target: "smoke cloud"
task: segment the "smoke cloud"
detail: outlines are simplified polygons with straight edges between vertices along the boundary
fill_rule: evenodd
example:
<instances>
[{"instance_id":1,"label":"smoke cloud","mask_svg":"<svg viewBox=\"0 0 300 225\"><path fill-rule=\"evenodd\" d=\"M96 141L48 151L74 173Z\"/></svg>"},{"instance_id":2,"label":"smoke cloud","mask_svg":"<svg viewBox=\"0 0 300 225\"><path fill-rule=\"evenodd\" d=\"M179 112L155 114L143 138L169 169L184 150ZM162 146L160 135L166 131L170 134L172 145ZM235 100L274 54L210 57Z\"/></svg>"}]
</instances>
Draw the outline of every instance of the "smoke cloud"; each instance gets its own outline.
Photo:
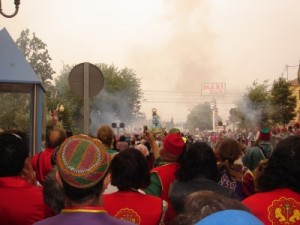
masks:
<instances>
[{"instance_id":1,"label":"smoke cloud","mask_svg":"<svg viewBox=\"0 0 300 225\"><path fill-rule=\"evenodd\" d=\"M147 47L137 46L132 53L132 59L135 63L138 73L144 78L145 82L143 83L145 87L151 88L155 87L170 90L175 88L175 90L198 90L201 82L209 82L213 80L216 74L216 67L214 64L214 44L215 36L209 26L209 20L210 8L207 0L191 0L187 1L175 0L164 0L167 12L158 23L162 23L167 31L165 38L163 43L154 43L150 41ZM154 36L163 34L155 33ZM155 42L155 37L151 40Z\"/></svg>"},{"instance_id":2,"label":"smoke cloud","mask_svg":"<svg viewBox=\"0 0 300 225\"><path fill-rule=\"evenodd\" d=\"M137 72L142 78L143 90L161 90L185 92L185 91L196 92L201 92L201 83L220 82L220 78L217 76L218 72L217 60L216 59L214 45L216 37L209 25L210 13L210 8L209 1L205 0L191 0L187 1L177 0L165 0L164 3L167 13L162 16L161 21L158 22L160 33L154 33L152 38L145 44L138 45L131 51L131 58L133 65ZM154 104L148 107L147 113L151 112L151 108L155 107L163 114L170 116L166 119L171 119L170 108L177 108L177 113L185 109L184 113L186 113L187 108L191 108L191 103L185 102L188 95L183 94L176 95L181 104ZM159 36L164 38L164 42L155 42L155 36Z\"/></svg>"}]
</instances>

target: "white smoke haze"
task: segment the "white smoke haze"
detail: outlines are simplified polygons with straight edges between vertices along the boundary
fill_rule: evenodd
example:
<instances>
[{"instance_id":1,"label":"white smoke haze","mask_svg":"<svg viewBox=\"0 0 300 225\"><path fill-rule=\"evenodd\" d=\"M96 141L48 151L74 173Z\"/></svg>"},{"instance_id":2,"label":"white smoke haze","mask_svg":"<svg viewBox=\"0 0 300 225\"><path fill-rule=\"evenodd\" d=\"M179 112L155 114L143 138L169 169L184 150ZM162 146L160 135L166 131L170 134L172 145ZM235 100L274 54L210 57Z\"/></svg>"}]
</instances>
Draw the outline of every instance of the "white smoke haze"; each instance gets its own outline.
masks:
<instances>
[{"instance_id":1,"label":"white smoke haze","mask_svg":"<svg viewBox=\"0 0 300 225\"><path fill-rule=\"evenodd\" d=\"M251 102L247 97L243 97L243 99L238 101L237 103L238 107L242 114L245 118L245 120L254 126L259 126L261 125L260 122L262 118L263 112L264 111L260 108L261 109L255 109L255 108Z\"/></svg>"},{"instance_id":2,"label":"white smoke haze","mask_svg":"<svg viewBox=\"0 0 300 225\"><path fill-rule=\"evenodd\" d=\"M132 128L137 127L141 127L146 124L144 120L134 119L135 115L132 114L131 109L128 104L129 93L125 91L120 92L116 92L115 91L113 95L103 90L93 99L93 105L91 108L90 116L91 120L90 130L91 134L96 134L98 128L103 124L112 125L112 123L116 123L119 128L120 123L124 123L126 128L130 132ZM107 101L97 101L97 99L104 99ZM123 133L123 128L118 130ZM117 129L114 129L115 133L117 134ZM114 102L114 104L109 104L109 102Z\"/></svg>"},{"instance_id":3,"label":"white smoke haze","mask_svg":"<svg viewBox=\"0 0 300 225\"><path fill-rule=\"evenodd\" d=\"M217 62L214 49L215 35L208 25L210 10L209 0L194 0L190 1L172 0L165 0L166 14L162 17L160 22L165 24L168 29L168 34L163 43L149 43L149 47L141 46L137 46L132 52L131 57L138 74L142 76L143 88L147 90L159 90L183 92L201 92L201 83L220 82L220 78L217 77L218 71ZM173 95L172 100L182 102L179 104L175 104L170 107L172 103L166 103L165 106L153 104L147 108L147 114L151 113L151 108L156 107L158 112L168 116L163 119L171 120L172 113L176 114L194 106L197 102L191 103L187 100L189 94L179 93ZM207 98L203 99L198 94L198 99L194 96L194 101L202 102L207 101ZM170 108L175 108L176 110L170 111ZM160 95L157 99L165 97Z\"/></svg>"},{"instance_id":4,"label":"white smoke haze","mask_svg":"<svg viewBox=\"0 0 300 225\"><path fill-rule=\"evenodd\" d=\"M142 88L147 99L156 99L157 101L144 100L141 111L150 119L152 108L156 108L162 120L169 120L173 117L175 123L179 121L185 121L189 110L196 104L211 100L214 96L206 97L199 95L197 100L189 104L186 98L192 94L182 93L187 90L195 94L200 91L200 83L221 82L226 82L227 90L225 96L215 96L223 122L228 118L230 108L234 107L233 98L240 98L249 84L254 80L273 80L282 75L291 79L296 79L297 68L288 67L288 71L283 70L285 65L291 66L299 63L300 36L299 23L299 15L300 1L290 0L281 1L261 0L244 1L230 0L116 0L112 1L98 0L81 1L61 0L44 1L26 0L21 4L18 15L11 19L0 18L0 28L6 27L15 41L23 29L28 28L46 43L52 59L52 64L56 72L60 71L63 66L62 61L69 65L76 64L84 62L114 64L120 67L131 67L142 80ZM8 13L13 4L4 4L2 9ZM164 95L155 90L165 90Z\"/></svg>"}]
</instances>

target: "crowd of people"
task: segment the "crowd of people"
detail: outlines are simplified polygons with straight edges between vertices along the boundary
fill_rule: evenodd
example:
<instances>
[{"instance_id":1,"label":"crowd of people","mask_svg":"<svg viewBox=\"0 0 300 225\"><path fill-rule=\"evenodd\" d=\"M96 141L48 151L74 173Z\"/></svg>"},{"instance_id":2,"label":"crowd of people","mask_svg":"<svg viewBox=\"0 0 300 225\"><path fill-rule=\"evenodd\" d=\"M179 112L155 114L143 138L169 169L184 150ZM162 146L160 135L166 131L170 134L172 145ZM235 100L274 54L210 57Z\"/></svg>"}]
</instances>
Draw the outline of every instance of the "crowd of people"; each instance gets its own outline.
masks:
<instances>
[{"instance_id":1,"label":"crowd of people","mask_svg":"<svg viewBox=\"0 0 300 225\"><path fill-rule=\"evenodd\" d=\"M229 224L244 225L295 225L300 224L300 135L296 126L277 132L266 127L256 129L213 132L200 132L196 134L182 133L180 129L172 128L168 132L148 130L141 134L131 135L116 135L110 125L102 124L94 135L75 134L71 135L61 128L55 128L47 133L45 149L31 157L26 134L18 130L5 130L0 133L0 224L22 225L86 224L90 225L103 224L178 225L190 225L194 224L205 225Z\"/></svg>"}]
</instances>

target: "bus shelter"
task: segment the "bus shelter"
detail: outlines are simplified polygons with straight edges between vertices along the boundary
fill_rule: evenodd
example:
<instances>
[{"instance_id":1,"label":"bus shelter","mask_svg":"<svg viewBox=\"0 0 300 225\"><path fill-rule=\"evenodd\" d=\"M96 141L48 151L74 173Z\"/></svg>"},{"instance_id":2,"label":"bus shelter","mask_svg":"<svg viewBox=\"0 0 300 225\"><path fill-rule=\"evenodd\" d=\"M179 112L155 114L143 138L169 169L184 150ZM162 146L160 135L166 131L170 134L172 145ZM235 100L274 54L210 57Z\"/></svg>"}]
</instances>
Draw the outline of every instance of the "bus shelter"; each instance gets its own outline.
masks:
<instances>
[{"instance_id":1,"label":"bus shelter","mask_svg":"<svg viewBox=\"0 0 300 225\"><path fill-rule=\"evenodd\" d=\"M32 155L42 150L43 116L43 102L45 91L42 85L41 81L35 73L30 65L26 60L24 56L5 28L0 31L0 102L1 106L0 115L0 130L13 129L19 129L27 134L31 152L29 153Z\"/></svg>"}]
</instances>

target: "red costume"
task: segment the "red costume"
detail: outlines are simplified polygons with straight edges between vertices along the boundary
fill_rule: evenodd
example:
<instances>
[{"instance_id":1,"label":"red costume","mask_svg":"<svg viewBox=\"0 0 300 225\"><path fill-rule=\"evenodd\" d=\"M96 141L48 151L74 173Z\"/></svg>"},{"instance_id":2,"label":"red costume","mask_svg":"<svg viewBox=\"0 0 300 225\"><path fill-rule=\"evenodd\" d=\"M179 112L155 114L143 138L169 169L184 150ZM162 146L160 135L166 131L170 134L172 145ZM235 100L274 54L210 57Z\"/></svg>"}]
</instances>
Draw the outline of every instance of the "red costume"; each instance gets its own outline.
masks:
<instances>
[{"instance_id":1,"label":"red costume","mask_svg":"<svg viewBox=\"0 0 300 225\"><path fill-rule=\"evenodd\" d=\"M241 202L246 205L254 215L260 219L265 225L300 225L300 194L293 191L290 189L285 188L281 189L277 189L272 191L258 193L251 196Z\"/></svg>"},{"instance_id":2,"label":"red costume","mask_svg":"<svg viewBox=\"0 0 300 225\"><path fill-rule=\"evenodd\" d=\"M160 198L153 196L140 193L136 191L119 191L113 193L104 195L104 206L108 213L113 216L119 219L126 220L130 221L136 224L145 225L159 225L163 214L163 202Z\"/></svg>"},{"instance_id":3,"label":"red costume","mask_svg":"<svg viewBox=\"0 0 300 225\"><path fill-rule=\"evenodd\" d=\"M166 213L165 220L165 221L167 224L169 220L170 222L175 216L176 215L174 210L171 204L171 202L168 195L169 195L169 190L171 185L175 180L175 173L177 170L179 166L179 164L177 163L170 163L157 167L153 168L151 171L151 173L156 173L158 176L159 177L162 188L162 192L160 197L168 203L168 209Z\"/></svg>"},{"instance_id":4,"label":"red costume","mask_svg":"<svg viewBox=\"0 0 300 225\"><path fill-rule=\"evenodd\" d=\"M43 197L42 188L37 187L32 185L28 183L20 177L16 176L17 177L0 177L0 224L7 225L32 225L33 223L46 218L54 215L50 209L44 204Z\"/></svg>"},{"instance_id":5,"label":"red costume","mask_svg":"<svg viewBox=\"0 0 300 225\"><path fill-rule=\"evenodd\" d=\"M46 148L45 150L41 152L34 155L31 160L32 167L36 174L37 179L42 185L44 181L46 176L52 168L53 166L51 162L52 155L54 150L53 148Z\"/></svg>"}]
</instances>

